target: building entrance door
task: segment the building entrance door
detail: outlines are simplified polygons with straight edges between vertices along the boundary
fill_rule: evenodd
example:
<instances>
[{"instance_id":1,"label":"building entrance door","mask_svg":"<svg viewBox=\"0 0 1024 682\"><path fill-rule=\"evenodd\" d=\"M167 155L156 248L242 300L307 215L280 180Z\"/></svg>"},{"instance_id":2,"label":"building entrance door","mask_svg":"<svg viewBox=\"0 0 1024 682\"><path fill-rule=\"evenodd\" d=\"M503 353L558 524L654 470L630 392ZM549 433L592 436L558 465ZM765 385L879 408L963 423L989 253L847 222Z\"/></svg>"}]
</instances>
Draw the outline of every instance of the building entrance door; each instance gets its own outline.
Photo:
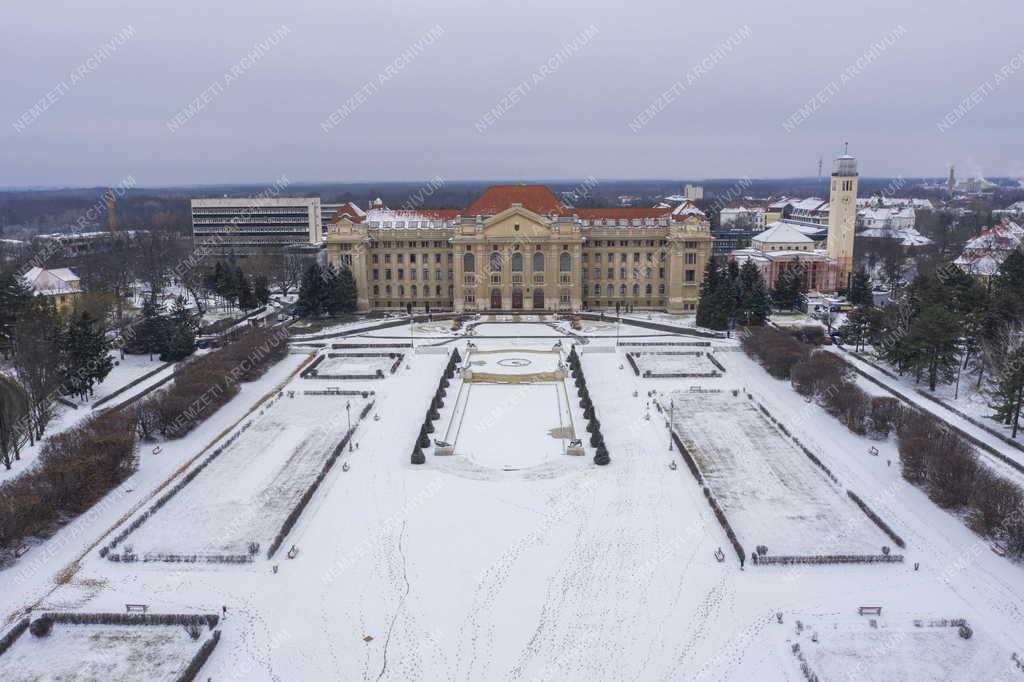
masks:
<instances>
[{"instance_id":1,"label":"building entrance door","mask_svg":"<svg viewBox=\"0 0 1024 682\"><path fill-rule=\"evenodd\" d=\"M520 288L514 288L512 292L512 309L523 309L523 290Z\"/></svg>"},{"instance_id":2,"label":"building entrance door","mask_svg":"<svg viewBox=\"0 0 1024 682\"><path fill-rule=\"evenodd\" d=\"M493 288L491 293L490 300L490 305L491 309L498 310L502 308L502 297L501 290L497 288Z\"/></svg>"},{"instance_id":3,"label":"building entrance door","mask_svg":"<svg viewBox=\"0 0 1024 682\"><path fill-rule=\"evenodd\" d=\"M538 309L536 310L544 309L545 301L544 290L540 288L536 288L533 292L533 309Z\"/></svg>"}]
</instances>

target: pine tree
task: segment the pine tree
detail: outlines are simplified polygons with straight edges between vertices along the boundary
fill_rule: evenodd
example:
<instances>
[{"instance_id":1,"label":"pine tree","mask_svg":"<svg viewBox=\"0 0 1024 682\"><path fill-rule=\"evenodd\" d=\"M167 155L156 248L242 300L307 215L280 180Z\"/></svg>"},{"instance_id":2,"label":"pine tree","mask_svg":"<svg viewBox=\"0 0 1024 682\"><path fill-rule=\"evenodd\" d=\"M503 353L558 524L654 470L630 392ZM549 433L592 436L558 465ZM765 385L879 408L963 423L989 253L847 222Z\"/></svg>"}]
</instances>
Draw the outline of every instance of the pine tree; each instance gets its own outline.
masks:
<instances>
[{"instance_id":1,"label":"pine tree","mask_svg":"<svg viewBox=\"0 0 1024 682\"><path fill-rule=\"evenodd\" d=\"M63 391L74 395L85 396L92 391L95 384L102 382L113 367L113 362L109 355L110 345L102 326L87 310L74 315L67 324L62 335L64 341L60 361Z\"/></svg>"},{"instance_id":2,"label":"pine tree","mask_svg":"<svg viewBox=\"0 0 1024 682\"><path fill-rule=\"evenodd\" d=\"M992 395L992 402L991 406L994 411L993 417L1002 423L1011 426L1011 437L1016 438L1019 428L1020 418L1024 401L1024 346L1020 346L1006 358L1005 368L996 383Z\"/></svg>"},{"instance_id":3,"label":"pine tree","mask_svg":"<svg viewBox=\"0 0 1024 682\"><path fill-rule=\"evenodd\" d=\"M845 343L849 343L854 345L855 351L859 351L867 342L869 329L871 321L871 315L868 307L863 305L855 307L848 315L846 319L839 331Z\"/></svg>"},{"instance_id":4,"label":"pine tree","mask_svg":"<svg viewBox=\"0 0 1024 682\"><path fill-rule=\"evenodd\" d=\"M175 303L166 326L170 331L170 337L160 353L160 360L164 362L175 362L193 354L196 349L196 327L185 305L184 299L180 296L175 299Z\"/></svg>"},{"instance_id":5,"label":"pine tree","mask_svg":"<svg viewBox=\"0 0 1024 682\"><path fill-rule=\"evenodd\" d=\"M1 272L0 277L0 353L7 354L11 351L15 329L19 315L25 310L32 298L31 292L23 279L13 272Z\"/></svg>"},{"instance_id":6,"label":"pine tree","mask_svg":"<svg viewBox=\"0 0 1024 682\"><path fill-rule=\"evenodd\" d=\"M323 311L322 304L324 283L322 270L317 263L313 261L303 274L300 283L298 299L296 304L297 312L302 316L311 316L320 315Z\"/></svg>"},{"instance_id":7,"label":"pine tree","mask_svg":"<svg viewBox=\"0 0 1024 682\"><path fill-rule=\"evenodd\" d=\"M269 302L270 294L269 286L267 276L260 274L252 277L254 295L256 300L259 305L265 305Z\"/></svg>"},{"instance_id":8,"label":"pine tree","mask_svg":"<svg viewBox=\"0 0 1024 682\"><path fill-rule=\"evenodd\" d=\"M349 268L343 267L337 276L334 291L333 303L336 311L343 313L351 313L356 311L357 305L357 285L353 274Z\"/></svg>"},{"instance_id":9,"label":"pine tree","mask_svg":"<svg viewBox=\"0 0 1024 682\"><path fill-rule=\"evenodd\" d=\"M237 302L240 309L244 311L248 311L254 309L258 306L258 302L252 286L248 279L242 275L242 279L238 284L238 298Z\"/></svg>"},{"instance_id":10,"label":"pine tree","mask_svg":"<svg viewBox=\"0 0 1024 682\"><path fill-rule=\"evenodd\" d=\"M738 291L738 298L736 314L738 318L742 319L745 326L761 326L766 322L770 312L770 300L759 270L752 260L747 259L739 270L736 286Z\"/></svg>"},{"instance_id":11,"label":"pine tree","mask_svg":"<svg viewBox=\"0 0 1024 682\"><path fill-rule=\"evenodd\" d=\"M855 306L869 306L873 305L873 298L870 277L865 271L859 270L853 274L848 297L849 302Z\"/></svg>"},{"instance_id":12,"label":"pine tree","mask_svg":"<svg viewBox=\"0 0 1024 682\"><path fill-rule=\"evenodd\" d=\"M142 317L138 324L134 327L135 333L130 339L130 346L142 353L148 353L151 360L155 354L160 354L164 348L168 337L166 322L161 313L160 309L157 305L154 297L150 296L143 302Z\"/></svg>"},{"instance_id":13,"label":"pine tree","mask_svg":"<svg viewBox=\"0 0 1024 682\"><path fill-rule=\"evenodd\" d=\"M799 302L803 284L801 276L797 272L791 271L787 271L782 274L777 281L771 295L772 302L778 307L792 310L796 308Z\"/></svg>"},{"instance_id":14,"label":"pine tree","mask_svg":"<svg viewBox=\"0 0 1024 682\"><path fill-rule=\"evenodd\" d=\"M411 457L411 463L415 465L421 465L425 463L425 457L420 447L415 447Z\"/></svg>"},{"instance_id":15,"label":"pine tree","mask_svg":"<svg viewBox=\"0 0 1024 682\"><path fill-rule=\"evenodd\" d=\"M698 326L719 330L727 329L735 307L735 294L732 282L727 271L723 273L720 266L713 258L708 261L706 266L696 313L696 322Z\"/></svg>"}]
</instances>

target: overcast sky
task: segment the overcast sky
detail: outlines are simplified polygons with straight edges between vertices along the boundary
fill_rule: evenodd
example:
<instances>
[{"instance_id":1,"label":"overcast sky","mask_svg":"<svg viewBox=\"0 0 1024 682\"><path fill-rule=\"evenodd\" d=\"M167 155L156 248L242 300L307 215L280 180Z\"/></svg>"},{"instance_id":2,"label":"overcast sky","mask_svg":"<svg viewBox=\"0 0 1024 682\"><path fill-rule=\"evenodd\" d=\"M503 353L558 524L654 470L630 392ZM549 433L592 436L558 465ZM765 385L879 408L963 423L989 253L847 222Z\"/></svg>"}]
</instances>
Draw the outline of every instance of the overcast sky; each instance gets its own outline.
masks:
<instances>
[{"instance_id":1,"label":"overcast sky","mask_svg":"<svg viewBox=\"0 0 1024 682\"><path fill-rule=\"evenodd\" d=\"M902 0L681 3L677 0L588 1L280 1L6 0L0 21L3 96L0 100L0 186L110 185L129 177L138 185L266 182L282 176L297 181L461 179L778 177L815 174L819 156L829 162L848 140L864 175L943 175L952 162L960 174L1024 175L1021 126L1024 117L1024 4L1017 0Z\"/></svg>"}]
</instances>

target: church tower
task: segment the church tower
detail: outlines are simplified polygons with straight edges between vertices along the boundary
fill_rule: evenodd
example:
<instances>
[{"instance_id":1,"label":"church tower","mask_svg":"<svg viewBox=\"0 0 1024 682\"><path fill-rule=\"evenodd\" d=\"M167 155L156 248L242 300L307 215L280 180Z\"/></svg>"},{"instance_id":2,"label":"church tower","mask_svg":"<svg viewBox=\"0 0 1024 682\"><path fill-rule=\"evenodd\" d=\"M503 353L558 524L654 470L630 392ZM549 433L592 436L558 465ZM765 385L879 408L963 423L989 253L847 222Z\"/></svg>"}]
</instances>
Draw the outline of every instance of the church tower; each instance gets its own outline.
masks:
<instances>
[{"instance_id":1,"label":"church tower","mask_svg":"<svg viewBox=\"0 0 1024 682\"><path fill-rule=\"evenodd\" d=\"M846 289L853 269L854 235L857 211L858 172L856 158L845 153L834 161L831 183L829 202L828 235L827 239L828 255L838 262L837 288Z\"/></svg>"}]
</instances>

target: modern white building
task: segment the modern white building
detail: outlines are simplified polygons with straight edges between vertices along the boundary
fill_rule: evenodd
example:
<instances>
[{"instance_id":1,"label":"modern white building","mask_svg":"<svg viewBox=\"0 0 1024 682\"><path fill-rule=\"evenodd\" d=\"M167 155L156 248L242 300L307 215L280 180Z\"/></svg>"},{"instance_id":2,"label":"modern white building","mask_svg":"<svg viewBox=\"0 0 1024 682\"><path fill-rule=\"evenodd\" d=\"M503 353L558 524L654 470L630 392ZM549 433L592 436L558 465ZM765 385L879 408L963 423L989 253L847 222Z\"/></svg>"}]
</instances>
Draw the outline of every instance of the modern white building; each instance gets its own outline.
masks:
<instances>
[{"instance_id":1,"label":"modern white building","mask_svg":"<svg viewBox=\"0 0 1024 682\"><path fill-rule=\"evenodd\" d=\"M236 198L192 199L191 206L195 252L205 255L243 256L284 253L286 248L298 245L318 245L323 241L320 198L291 197L287 198Z\"/></svg>"},{"instance_id":2,"label":"modern white building","mask_svg":"<svg viewBox=\"0 0 1024 682\"><path fill-rule=\"evenodd\" d=\"M766 214L764 209L760 207L747 207L741 206L739 207L724 208L720 211L719 222L720 226L724 229L740 226L763 230L766 224Z\"/></svg>"}]
</instances>

